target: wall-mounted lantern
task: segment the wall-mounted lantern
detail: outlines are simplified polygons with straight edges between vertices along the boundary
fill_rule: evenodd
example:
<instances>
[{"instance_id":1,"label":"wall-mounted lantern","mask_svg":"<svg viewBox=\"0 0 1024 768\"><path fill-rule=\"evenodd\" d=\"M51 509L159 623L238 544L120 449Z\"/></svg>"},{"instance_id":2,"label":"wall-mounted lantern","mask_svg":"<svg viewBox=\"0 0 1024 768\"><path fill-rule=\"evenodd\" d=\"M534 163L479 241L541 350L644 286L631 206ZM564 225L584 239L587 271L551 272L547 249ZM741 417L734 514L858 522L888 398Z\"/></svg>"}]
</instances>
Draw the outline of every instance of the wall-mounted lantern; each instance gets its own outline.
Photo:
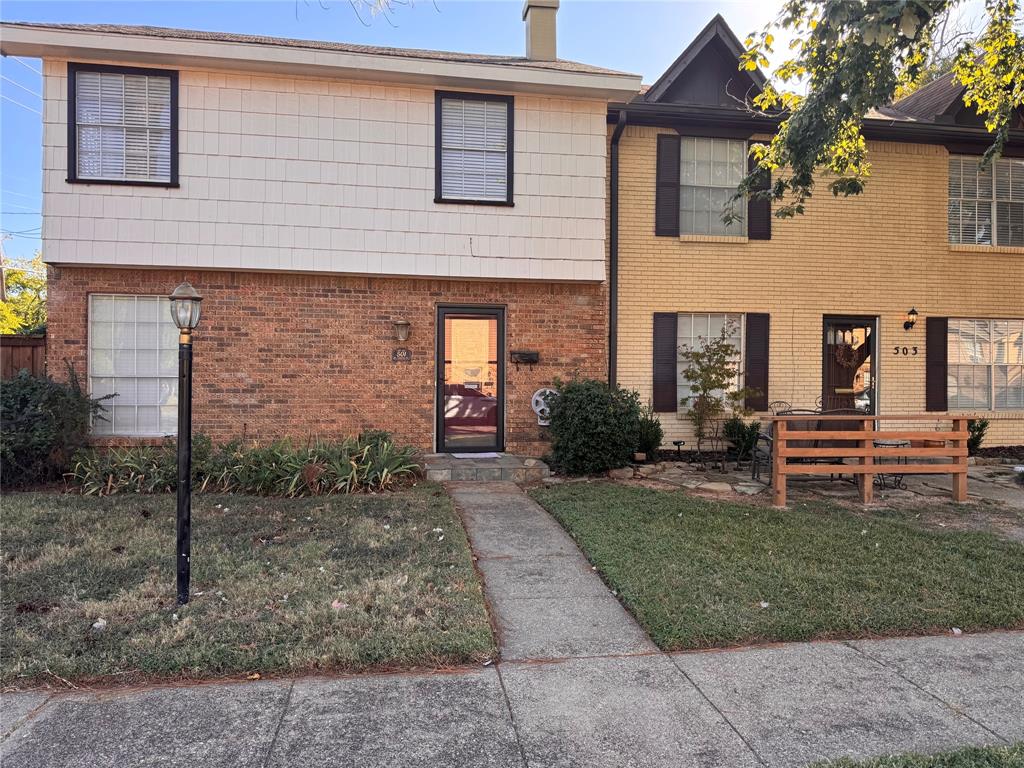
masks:
<instances>
[{"instance_id":1,"label":"wall-mounted lantern","mask_svg":"<svg viewBox=\"0 0 1024 768\"><path fill-rule=\"evenodd\" d=\"M407 320L403 319L397 319L392 321L392 323L397 341L404 342L409 339L411 323Z\"/></svg>"},{"instance_id":2,"label":"wall-mounted lantern","mask_svg":"<svg viewBox=\"0 0 1024 768\"><path fill-rule=\"evenodd\" d=\"M906 318L904 324L904 329L907 331L911 330L915 325L918 317L918 313L916 309L912 307L906 314Z\"/></svg>"}]
</instances>

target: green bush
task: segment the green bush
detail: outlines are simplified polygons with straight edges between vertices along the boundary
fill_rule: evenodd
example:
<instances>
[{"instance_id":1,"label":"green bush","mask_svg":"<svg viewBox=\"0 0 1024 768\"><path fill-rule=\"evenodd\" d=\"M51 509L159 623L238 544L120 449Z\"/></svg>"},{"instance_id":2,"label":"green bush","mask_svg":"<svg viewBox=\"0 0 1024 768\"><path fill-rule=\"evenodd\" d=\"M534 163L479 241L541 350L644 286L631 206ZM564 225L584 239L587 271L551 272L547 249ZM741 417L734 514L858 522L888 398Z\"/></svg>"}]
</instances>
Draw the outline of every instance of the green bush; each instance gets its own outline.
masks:
<instances>
[{"instance_id":1,"label":"green bush","mask_svg":"<svg viewBox=\"0 0 1024 768\"><path fill-rule=\"evenodd\" d=\"M647 405L641 409L639 425L639 433L637 447L637 451L646 455L648 460L655 458L664 436L663 428L658 417L651 406Z\"/></svg>"},{"instance_id":2,"label":"green bush","mask_svg":"<svg viewBox=\"0 0 1024 768\"><path fill-rule=\"evenodd\" d=\"M617 387L609 387L606 383L589 379L582 379L563 384L556 381L556 394L549 398L552 460L557 469L571 475L597 473L627 465L639 445L640 435L641 408L638 393Z\"/></svg>"},{"instance_id":3,"label":"green bush","mask_svg":"<svg viewBox=\"0 0 1024 768\"><path fill-rule=\"evenodd\" d=\"M69 381L60 383L47 376L37 378L24 369L0 387L0 473L4 487L15 487L59 478L67 469L73 453L86 443L91 417L101 418L101 399L94 399L82 390L74 371L69 365Z\"/></svg>"},{"instance_id":4,"label":"green bush","mask_svg":"<svg viewBox=\"0 0 1024 768\"><path fill-rule=\"evenodd\" d=\"M747 423L740 417L735 415L726 420L723 426L723 435L736 447L738 461L742 461L750 456L756 444L761 428L761 422L756 420Z\"/></svg>"},{"instance_id":5,"label":"green bush","mask_svg":"<svg viewBox=\"0 0 1024 768\"><path fill-rule=\"evenodd\" d=\"M414 448L396 445L383 433L376 432L340 441L318 441L306 446L297 446L286 440L266 445L244 445L239 439L215 447L205 435L194 436L192 472L194 490L203 491L294 497L390 489L401 480L417 475L420 469ZM121 492L147 493L170 492L176 488L176 444L170 439L160 446L82 450L76 455L73 469L67 476L69 483L78 486L83 495L108 495Z\"/></svg>"},{"instance_id":6,"label":"green bush","mask_svg":"<svg viewBox=\"0 0 1024 768\"><path fill-rule=\"evenodd\" d=\"M978 452L986 435L990 422L986 419L974 420L968 420L968 434L967 447L969 456L975 456Z\"/></svg>"}]
</instances>

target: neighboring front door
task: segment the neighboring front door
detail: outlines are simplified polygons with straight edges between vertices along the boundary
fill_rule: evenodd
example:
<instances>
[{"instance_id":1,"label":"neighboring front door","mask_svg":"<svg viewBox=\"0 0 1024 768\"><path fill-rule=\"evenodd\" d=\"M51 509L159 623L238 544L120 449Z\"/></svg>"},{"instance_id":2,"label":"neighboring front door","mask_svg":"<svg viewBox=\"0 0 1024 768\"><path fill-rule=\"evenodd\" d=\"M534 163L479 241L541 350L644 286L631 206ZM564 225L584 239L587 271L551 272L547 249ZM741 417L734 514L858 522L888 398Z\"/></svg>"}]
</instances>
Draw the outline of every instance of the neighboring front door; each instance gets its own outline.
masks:
<instances>
[{"instance_id":1,"label":"neighboring front door","mask_svg":"<svg viewBox=\"0 0 1024 768\"><path fill-rule=\"evenodd\" d=\"M437 369L437 418L438 450L442 452L473 452L502 451L504 447L504 310L500 308L440 307L438 311Z\"/></svg>"},{"instance_id":2,"label":"neighboring front door","mask_svg":"<svg viewBox=\"0 0 1024 768\"><path fill-rule=\"evenodd\" d=\"M825 316L823 324L823 375L822 410L856 409L871 414L877 413L877 346L876 319L872 317L835 317Z\"/></svg>"}]
</instances>

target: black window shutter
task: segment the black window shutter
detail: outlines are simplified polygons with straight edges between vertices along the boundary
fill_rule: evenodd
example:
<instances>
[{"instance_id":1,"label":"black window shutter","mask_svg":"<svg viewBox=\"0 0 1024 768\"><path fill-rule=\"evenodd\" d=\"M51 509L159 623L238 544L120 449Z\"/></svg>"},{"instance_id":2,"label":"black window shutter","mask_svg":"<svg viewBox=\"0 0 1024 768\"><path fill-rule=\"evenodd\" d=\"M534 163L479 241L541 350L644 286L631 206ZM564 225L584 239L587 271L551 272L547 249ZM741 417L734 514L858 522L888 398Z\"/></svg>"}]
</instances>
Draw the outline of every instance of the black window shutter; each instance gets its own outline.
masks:
<instances>
[{"instance_id":1,"label":"black window shutter","mask_svg":"<svg viewBox=\"0 0 1024 768\"><path fill-rule=\"evenodd\" d=\"M653 313L653 409L657 412L676 412L678 407L677 372L677 313Z\"/></svg>"},{"instance_id":2,"label":"black window shutter","mask_svg":"<svg viewBox=\"0 0 1024 768\"><path fill-rule=\"evenodd\" d=\"M655 235L660 236L679 236L680 157L680 139L678 135L658 134L657 139L655 224Z\"/></svg>"},{"instance_id":3,"label":"black window shutter","mask_svg":"<svg viewBox=\"0 0 1024 768\"><path fill-rule=\"evenodd\" d=\"M765 313L747 313L746 318L746 344L744 360L745 364L745 386L757 392L745 399L745 406L751 410L764 411L768 410L769 354L769 335L770 315Z\"/></svg>"},{"instance_id":4,"label":"black window shutter","mask_svg":"<svg viewBox=\"0 0 1024 768\"><path fill-rule=\"evenodd\" d=\"M771 200L759 198L749 198L747 205L748 239L757 240L771 240ZM755 186L754 190L768 190L771 186L771 172L763 169L760 172L758 182ZM752 157L748 157L748 172L753 172L757 167L757 161Z\"/></svg>"},{"instance_id":5,"label":"black window shutter","mask_svg":"<svg viewBox=\"0 0 1024 768\"><path fill-rule=\"evenodd\" d=\"M925 407L927 411L948 411L947 373L948 367L948 317L926 317L926 402Z\"/></svg>"}]
</instances>

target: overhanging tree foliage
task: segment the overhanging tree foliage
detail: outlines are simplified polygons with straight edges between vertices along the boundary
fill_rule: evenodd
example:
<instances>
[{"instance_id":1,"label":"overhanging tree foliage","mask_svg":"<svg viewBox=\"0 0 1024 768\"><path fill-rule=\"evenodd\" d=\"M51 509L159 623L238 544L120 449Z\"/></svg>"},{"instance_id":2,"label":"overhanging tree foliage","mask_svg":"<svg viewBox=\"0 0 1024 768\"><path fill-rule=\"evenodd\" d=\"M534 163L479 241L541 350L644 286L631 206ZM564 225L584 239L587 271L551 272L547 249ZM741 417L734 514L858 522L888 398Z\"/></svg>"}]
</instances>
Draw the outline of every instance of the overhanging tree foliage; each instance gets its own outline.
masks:
<instances>
[{"instance_id":1,"label":"overhanging tree foliage","mask_svg":"<svg viewBox=\"0 0 1024 768\"><path fill-rule=\"evenodd\" d=\"M736 205L747 196L770 196L777 217L789 217L803 213L815 186L815 172L829 174L829 190L836 196L860 195L871 172L861 128L868 111L888 104L910 84L917 82L934 62L936 33L963 0L787 0L778 18L763 31L747 39L741 66L747 69L766 68L779 29L792 32L791 55L774 68L770 81L753 102L757 109L781 116L780 128L769 144L754 144L750 150L762 168L773 171L772 188L758 193L758 169L743 180L730 206ZM956 79L965 86L963 101L983 116L992 141L982 160L987 164L1002 152L1016 111L1024 104L1024 38L1019 0L985 0L985 27L980 37L959 47L953 67ZM795 84L807 84L803 95L792 88Z\"/></svg>"}]
</instances>

